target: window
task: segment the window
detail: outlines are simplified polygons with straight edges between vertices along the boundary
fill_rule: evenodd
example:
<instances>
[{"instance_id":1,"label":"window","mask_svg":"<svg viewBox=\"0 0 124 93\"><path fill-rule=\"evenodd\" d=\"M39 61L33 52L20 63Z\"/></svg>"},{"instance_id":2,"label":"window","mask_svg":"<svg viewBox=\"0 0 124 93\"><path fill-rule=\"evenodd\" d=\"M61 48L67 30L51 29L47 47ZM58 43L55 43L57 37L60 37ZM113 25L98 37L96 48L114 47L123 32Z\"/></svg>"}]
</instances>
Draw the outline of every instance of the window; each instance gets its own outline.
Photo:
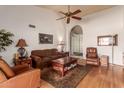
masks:
<instances>
[{"instance_id":1,"label":"window","mask_svg":"<svg viewBox=\"0 0 124 93\"><path fill-rule=\"evenodd\" d=\"M113 35L115 36L109 35L105 35L107 36L98 36L97 39L98 43L97 41L98 46L106 46L117 45L117 43L118 35Z\"/></svg>"}]
</instances>

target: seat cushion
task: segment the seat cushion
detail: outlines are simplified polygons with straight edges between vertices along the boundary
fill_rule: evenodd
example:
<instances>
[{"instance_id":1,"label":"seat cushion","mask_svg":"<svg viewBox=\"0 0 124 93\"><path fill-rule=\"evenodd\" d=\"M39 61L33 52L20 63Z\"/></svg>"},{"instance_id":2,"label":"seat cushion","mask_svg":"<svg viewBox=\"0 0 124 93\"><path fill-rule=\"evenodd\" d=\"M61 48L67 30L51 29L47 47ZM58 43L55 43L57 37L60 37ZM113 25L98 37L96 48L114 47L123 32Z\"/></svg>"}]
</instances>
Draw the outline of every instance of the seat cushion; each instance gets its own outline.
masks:
<instances>
[{"instance_id":1,"label":"seat cushion","mask_svg":"<svg viewBox=\"0 0 124 93\"><path fill-rule=\"evenodd\" d=\"M3 72L4 71L0 70L0 83L7 80L7 78Z\"/></svg>"},{"instance_id":2,"label":"seat cushion","mask_svg":"<svg viewBox=\"0 0 124 93\"><path fill-rule=\"evenodd\" d=\"M44 57L42 61L44 62L48 62L52 60L51 59L50 57Z\"/></svg>"},{"instance_id":3,"label":"seat cushion","mask_svg":"<svg viewBox=\"0 0 124 93\"><path fill-rule=\"evenodd\" d=\"M50 59L52 60L62 57L58 55L52 55L48 57L52 58Z\"/></svg>"},{"instance_id":4,"label":"seat cushion","mask_svg":"<svg viewBox=\"0 0 124 93\"><path fill-rule=\"evenodd\" d=\"M88 58L85 60L90 61L98 61L98 58Z\"/></svg>"},{"instance_id":5,"label":"seat cushion","mask_svg":"<svg viewBox=\"0 0 124 93\"><path fill-rule=\"evenodd\" d=\"M99 58L87 58L86 61L87 65L88 64L99 66Z\"/></svg>"},{"instance_id":6,"label":"seat cushion","mask_svg":"<svg viewBox=\"0 0 124 93\"><path fill-rule=\"evenodd\" d=\"M16 75L15 74L13 71L6 62L2 59L0 59L0 69L4 72L7 77L8 78L10 78Z\"/></svg>"},{"instance_id":7,"label":"seat cushion","mask_svg":"<svg viewBox=\"0 0 124 93\"><path fill-rule=\"evenodd\" d=\"M94 65L98 66L99 64L99 62L95 62L87 61L87 64Z\"/></svg>"}]
</instances>

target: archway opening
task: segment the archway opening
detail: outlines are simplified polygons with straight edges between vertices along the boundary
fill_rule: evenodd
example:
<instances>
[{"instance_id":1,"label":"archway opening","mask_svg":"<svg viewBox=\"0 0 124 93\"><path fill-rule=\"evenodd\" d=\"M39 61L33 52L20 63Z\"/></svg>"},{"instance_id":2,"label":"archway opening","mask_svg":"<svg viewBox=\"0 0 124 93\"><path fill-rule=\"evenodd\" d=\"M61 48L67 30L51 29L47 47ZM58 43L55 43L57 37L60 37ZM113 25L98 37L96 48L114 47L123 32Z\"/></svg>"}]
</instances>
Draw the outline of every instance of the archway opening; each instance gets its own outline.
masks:
<instances>
[{"instance_id":1,"label":"archway opening","mask_svg":"<svg viewBox=\"0 0 124 93\"><path fill-rule=\"evenodd\" d=\"M77 25L75 26L71 29L70 36L70 55L73 56L83 56L83 31L81 27L82 26Z\"/></svg>"}]
</instances>

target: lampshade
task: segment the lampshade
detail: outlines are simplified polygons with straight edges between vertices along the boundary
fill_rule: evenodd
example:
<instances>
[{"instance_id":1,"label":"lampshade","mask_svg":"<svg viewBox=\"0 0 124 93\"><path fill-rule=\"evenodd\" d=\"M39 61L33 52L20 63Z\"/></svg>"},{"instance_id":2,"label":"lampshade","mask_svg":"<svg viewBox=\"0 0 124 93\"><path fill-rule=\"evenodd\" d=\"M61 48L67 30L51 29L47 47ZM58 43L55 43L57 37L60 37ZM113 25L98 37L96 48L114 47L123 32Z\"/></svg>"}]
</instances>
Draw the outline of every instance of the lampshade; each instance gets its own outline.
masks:
<instances>
[{"instance_id":1,"label":"lampshade","mask_svg":"<svg viewBox=\"0 0 124 93\"><path fill-rule=\"evenodd\" d=\"M26 47L27 45L25 40L23 39L19 39L18 43L17 43L16 47Z\"/></svg>"},{"instance_id":2,"label":"lampshade","mask_svg":"<svg viewBox=\"0 0 124 93\"><path fill-rule=\"evenodd\" d=\"M57 45L63 45L64 46L65 45L64 41L62 41Z\"/></svg>"},{"instance_id":3,"label":"lampshade","mask_svg":"<svg viewBox=\"0 0 124 93\"><path fill-rule=\"evenodd\" d=\"M65 42L64 41L60 41L58 45L58 48L61 49L61 52L65 52L63 51L65 44Z\"/></svg>"}]
</instances>

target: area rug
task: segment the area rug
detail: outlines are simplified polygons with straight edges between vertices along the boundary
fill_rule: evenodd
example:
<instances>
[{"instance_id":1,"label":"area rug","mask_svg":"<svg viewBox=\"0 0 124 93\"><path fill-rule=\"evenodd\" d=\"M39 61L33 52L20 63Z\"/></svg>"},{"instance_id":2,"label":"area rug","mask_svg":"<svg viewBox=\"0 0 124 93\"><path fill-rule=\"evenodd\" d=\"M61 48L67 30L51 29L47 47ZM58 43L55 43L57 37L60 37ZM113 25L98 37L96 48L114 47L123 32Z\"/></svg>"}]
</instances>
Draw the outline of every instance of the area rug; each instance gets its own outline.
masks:
<instances>
[{"instance_id":1,"label":"area rug","mask_svg":"<svg viewBox=\"0 0 124 93\"><path fill-rule=\"evenodd\" d=\"M79 83L87 74L90 70L91 68L91 66L85 66L77 65L76 67L70 70L66 73L64 77L61 77L60 73L59 73L51 68L47 68L43 69L41 74L41 78L46 81L52 85L56 88L75 88Z\"/></svg>"}]
</instances>

